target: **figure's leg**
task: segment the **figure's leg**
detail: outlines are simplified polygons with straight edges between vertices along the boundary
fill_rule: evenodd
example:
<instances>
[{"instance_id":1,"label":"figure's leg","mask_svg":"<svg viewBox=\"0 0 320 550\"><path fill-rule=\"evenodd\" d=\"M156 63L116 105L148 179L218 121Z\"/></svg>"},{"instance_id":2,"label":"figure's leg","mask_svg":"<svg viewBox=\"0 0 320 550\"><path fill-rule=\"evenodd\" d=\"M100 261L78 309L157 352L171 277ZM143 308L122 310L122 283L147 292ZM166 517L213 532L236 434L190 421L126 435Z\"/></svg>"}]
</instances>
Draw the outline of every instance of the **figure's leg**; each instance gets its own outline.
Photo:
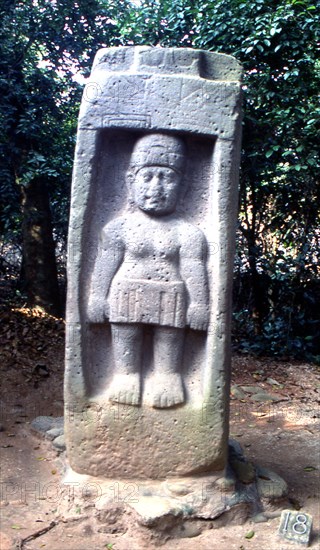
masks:
<instances>
[{"instance_id":1,"label":"figure's leg","mask_svg":"<svg viewBox=\"0 0 320 550\"><path fill-rule=\"evenodd\" d=\"M180 371L184 346L184 329L158 326L154 328L154 384L153 407L162 408L171 407L184 402L184 394L183 383Z\"/></svg>"},{"instance_id":2,"label":"figure's leg","mask_svg":"<svg viewBox=\"0 0 320 550\"><path fill-rule=\"evenodd\" d=\"M141 326L137 324L129 324L111 323L112 341L112 345L115 363L115 373L111 382L108 393L110 401L133 405L139 405L141 400L140 376L141 366L141 356L143 335Z\"/></svg>"}]
</instances>

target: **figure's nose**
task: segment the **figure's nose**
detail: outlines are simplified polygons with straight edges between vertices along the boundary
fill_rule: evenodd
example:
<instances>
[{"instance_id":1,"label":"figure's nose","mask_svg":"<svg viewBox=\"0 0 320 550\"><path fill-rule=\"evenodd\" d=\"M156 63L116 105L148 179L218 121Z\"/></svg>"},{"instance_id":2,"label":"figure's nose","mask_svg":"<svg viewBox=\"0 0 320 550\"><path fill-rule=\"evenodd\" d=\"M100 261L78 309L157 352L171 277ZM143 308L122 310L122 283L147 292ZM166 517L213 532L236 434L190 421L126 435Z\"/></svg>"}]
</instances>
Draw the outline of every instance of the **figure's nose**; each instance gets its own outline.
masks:
<instances>
[{"instance_id":1,"label":"figure's nose","mask_svg":"<svg viewBox=\"0 0 320 550\"><path fill-rule=\"evenodd\" d=\"M150 190L155 191L161 192L163 189L162 180L160 176L161 175L154 174L150 182L149 187Z\"/></svg>"}]
</instances>

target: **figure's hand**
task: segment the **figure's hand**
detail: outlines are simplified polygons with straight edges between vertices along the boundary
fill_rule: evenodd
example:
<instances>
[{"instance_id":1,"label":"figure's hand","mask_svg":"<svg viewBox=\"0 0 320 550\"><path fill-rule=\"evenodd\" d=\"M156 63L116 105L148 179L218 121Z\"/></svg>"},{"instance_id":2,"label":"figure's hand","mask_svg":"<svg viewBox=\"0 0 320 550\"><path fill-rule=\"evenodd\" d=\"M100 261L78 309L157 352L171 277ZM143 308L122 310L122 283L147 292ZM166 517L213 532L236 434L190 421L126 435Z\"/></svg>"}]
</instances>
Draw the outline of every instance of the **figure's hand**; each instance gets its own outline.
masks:
<instances>
[{"instance_id":1,"label":"figure's hand","mask_svg":"<svg viewBox=\"0 0 320 550\"><path fill-rule=\"evenodd\" d=\"M87 314L89 322L94 323L101 323L105 322L105 320L104 301L95 297L89 299L89 301L87 309Z\"/></svg>"},{"instance_id":2,"label":"figure's hand","mask_svg":"<svg viewBox=\"0 0 320 550\"><path fill-rule=\"evenodd\" d=\"M201 330L203 331L207 329L209 321L209 314L208 307L202 304L193 304L191 303L188 309L187 314L187 323L192 329L197 330Z\"/></svg>"}]
</instances>

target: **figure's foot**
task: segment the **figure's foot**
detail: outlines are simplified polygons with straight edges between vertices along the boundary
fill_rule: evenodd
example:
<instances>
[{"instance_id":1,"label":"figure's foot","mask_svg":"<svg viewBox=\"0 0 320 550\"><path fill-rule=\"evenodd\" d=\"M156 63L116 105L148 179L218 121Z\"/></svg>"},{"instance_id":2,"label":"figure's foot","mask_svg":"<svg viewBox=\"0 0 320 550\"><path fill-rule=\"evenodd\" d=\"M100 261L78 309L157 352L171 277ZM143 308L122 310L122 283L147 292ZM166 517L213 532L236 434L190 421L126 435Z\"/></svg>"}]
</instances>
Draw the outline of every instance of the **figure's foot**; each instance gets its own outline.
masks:
<instances>
[{"instance_id":1,"label":"figure's foot","mask_svg":"<svg viewBox=\"0 0 320 550\"><path fill-rule=\"evenodd\" d=\"M184 397L184 393L182 379L180 374L176 373L166 373L168 374L156 375L154 381L154 385L155 389L153 397L153 408L167 408L175 406L180 404L185 401Z\"/></svg>"},{"instance_id":2,"label":"figure's foot","mask_svg":"<svg viewBox=\"0 0 320 550\"><path fill-rule=\"evenodd\" d=\"M140 385L140 375L137 373L130 373L128 374L118 374L114 375L113 379L110 386L108 393L109 400L113 402L125 404L130 405L140 405L141 400Z\"/></svg>"}]
</instances>

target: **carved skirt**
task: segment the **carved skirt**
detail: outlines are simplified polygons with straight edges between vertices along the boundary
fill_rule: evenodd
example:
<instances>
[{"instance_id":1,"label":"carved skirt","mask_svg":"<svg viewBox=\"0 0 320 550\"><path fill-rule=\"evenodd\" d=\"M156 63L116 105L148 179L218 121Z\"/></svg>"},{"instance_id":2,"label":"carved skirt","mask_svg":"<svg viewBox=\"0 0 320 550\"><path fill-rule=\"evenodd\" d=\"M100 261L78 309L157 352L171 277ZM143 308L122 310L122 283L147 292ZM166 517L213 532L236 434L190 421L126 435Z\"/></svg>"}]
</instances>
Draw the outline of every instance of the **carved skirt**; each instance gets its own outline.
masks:
<instances>
[{"instance_id":1,"label":"carved skirt","mask_svg":"<svg viewBox=\"0 0 320 550\"><path fill-rule=\"evenodd\" d=\"M110 313L109 318L110 322L121 323L138 323L151 324L184 328L186 324L187 295L185 286L182 281L165 282L140 279L135 280L119 279L114 279L111 285L109 296Z\"/></svg>"}]
</instances>

